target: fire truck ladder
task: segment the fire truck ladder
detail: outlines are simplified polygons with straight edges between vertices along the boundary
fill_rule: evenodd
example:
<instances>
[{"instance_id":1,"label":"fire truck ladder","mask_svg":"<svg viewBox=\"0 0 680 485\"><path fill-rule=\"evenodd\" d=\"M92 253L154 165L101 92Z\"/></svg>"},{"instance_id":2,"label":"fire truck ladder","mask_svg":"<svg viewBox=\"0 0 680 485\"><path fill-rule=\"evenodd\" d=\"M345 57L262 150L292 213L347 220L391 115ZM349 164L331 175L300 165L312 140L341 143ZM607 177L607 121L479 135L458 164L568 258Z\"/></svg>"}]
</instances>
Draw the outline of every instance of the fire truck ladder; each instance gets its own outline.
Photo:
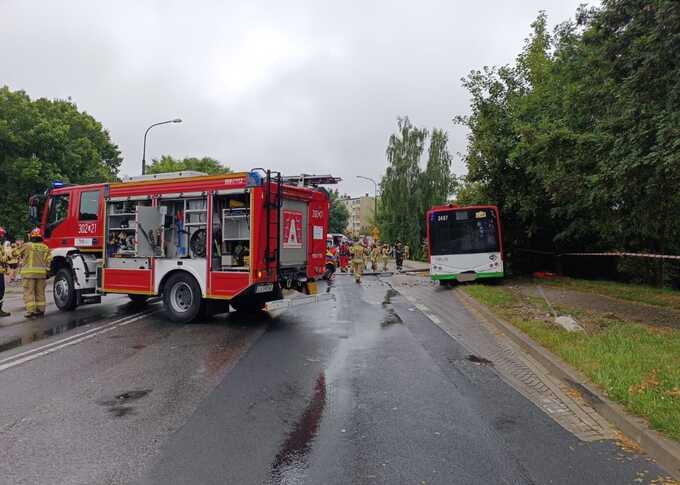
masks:
<instances>
[{"instance_id":1,"label":"fire truck ladder","mask_svg":"<svg viewBox=\"0 0 680 485\"><path fill-rule=\"evenodd\" d=\"M280 257L281 219L281 210L283 198L283 192L282 177L280 172L273 172L267 169L266 174L265 205L266 213L266 236L265 259L268 275L271 275L271 263L276 261L276 276L278 281L280 275L281 262ZM277 187L276 194L272 194L272 175L276 173L276 181ZM272 223L272 213L275 208L276 220ZM272 230L272 224L274 225L274 235L271 234ZM272 243L274 243L273 252L272 249Z\"/></svg>"}]
</instances>

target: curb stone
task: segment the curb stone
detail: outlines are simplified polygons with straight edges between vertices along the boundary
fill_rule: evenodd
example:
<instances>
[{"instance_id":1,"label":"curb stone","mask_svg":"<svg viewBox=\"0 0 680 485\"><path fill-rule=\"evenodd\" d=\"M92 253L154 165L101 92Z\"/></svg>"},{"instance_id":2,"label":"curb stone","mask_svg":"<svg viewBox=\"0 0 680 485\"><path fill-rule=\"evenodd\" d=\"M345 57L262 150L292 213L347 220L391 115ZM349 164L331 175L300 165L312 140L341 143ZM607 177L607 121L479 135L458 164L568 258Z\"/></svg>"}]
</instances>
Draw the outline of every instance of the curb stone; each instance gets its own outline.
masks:
<instances>
[{"instance_id":1,"label":"curb stone","mask_svg":"<svg viewBox=\"0 0 680 485\"><path fill-rule=\"evenodd\" d=\"M622 406L610 400L606 397L580 373L569 366L556 356L535 342L517 328L493 314L490 310L460 289L455 289L456 293L462 303L469 309L473 310L502 331L516 344L540 363L552 374L566 384L579 390L583 397L597 412L634 441L658 463L665 467L675 479L680 479L680 445L663 436L659 433L649 428L645 420L629 415Z\"/></svg>"}]
</instances>

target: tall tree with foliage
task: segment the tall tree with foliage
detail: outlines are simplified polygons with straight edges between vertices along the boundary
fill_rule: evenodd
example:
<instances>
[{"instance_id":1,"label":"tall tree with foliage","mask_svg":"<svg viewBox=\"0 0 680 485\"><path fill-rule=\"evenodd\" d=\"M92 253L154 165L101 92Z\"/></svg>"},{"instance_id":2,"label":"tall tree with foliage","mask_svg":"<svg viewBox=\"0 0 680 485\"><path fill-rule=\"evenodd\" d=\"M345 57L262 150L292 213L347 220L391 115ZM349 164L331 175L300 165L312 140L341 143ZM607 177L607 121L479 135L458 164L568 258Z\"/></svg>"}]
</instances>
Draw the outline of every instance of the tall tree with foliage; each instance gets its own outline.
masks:
<instances>
[{"instance_id":1,"label":"tall tree with foliage","mask_svg":"<svg viewBox=\"0 0 680 485\"><path fill-rule=\"evenodd\" d=\"M152 163L147 168L147 173L151 174L160 173L184 171L190 170L203 172L209 174L231 173L231 169L215 159L208 157L197 158L195 157L186 157L182 159L176 159L169 155L164 155L159 159L153 159Z\"/></svg>"},{"instance_id":2,"label":"tall tree with foliage","mask_svg":"<svg viewBox=\"0 0 680 485\"><path fill-rule=\"evenodd\" d=\"M387 152L388 167L381 181L380 207L378 219L381 230L381 238L391 242L399 240L412 248L416 257L422 257L422 241L425 236L425 213L433 205L444 204L455 185L456 178L451 172L451 157L447 148L447 134L436 128L432 130L425 169L421 170L421 160L428 138L428 131L414 126L407 117L397 119L397 132L389 137Z\"/></svg>"},{"instance_id":3,"label":"tall tree with foliage","mask_svg":"<svg viewBox=\"0 0 680 485\"><path fill-rule=\"evenodd\" d=\"M28 196L43 192L53 181L58 180L68 183L88 183L115 180L122 160L118 147L112 143L109 134L97 120L85 112L79 110L75 104L69 100L32 99L23 91L13 91L6 87L0 88L0 225L6 228L12 236L22 236L29 228L27 213Z\"/></svg>"},{"instance_id":4,"label":"tall tree with foliage","mask_svg":"<svg viewBox=\"0 0 680 485\"><path fill-rule=\"evenodd\" d=\"M448 139L448 135L441 129L434 128L430 137L430 142L428 150L428 157L425 169L420 175L419 197L421 202L420 210L423 214L433 206L445 203L448 199L449 195L454 192L457 184L457 179L451 171L451 165L452 159L447 147ZM421 231L424 231L424 224Z\"/></svg>"},{"instance_id":5,"label":"tall tree with foliage","mask_svg":"<svg viewBox=\"0 0 680 485\"><path fill-rule=\"evenodd\" d=\"M345 205L342 201L337 190L333 191L330 191L329 196L330 201L329 220L329 233L338 233L343 234L346 230L350 216L349 212Z\"/></svg>"},{"instance_id":6,"label":"tall tree with foliage","mask_svg":"<svg viewBox=\"0 0 680 485\"><path fill-rule=\"evenodd\" d=\"M381 228L381 237L392 242L399 240L415 247L415 243L420 239L419 223L414 217L421 205L418 196L420 177L420 169L419 164L428 134L426 129L420 129L412 125L408 117L397 119L397 133L390 136L386 152L388 164L385 174L381 181L381 199L379 215L379 224Z\"/></svg>"},{"instance_id":7,"label":"tall tree with foliage","mask_svg":"<svg viewBox=\"0 0 680 485\"><path fill-rule=\"evenodd\" d=\"M575 22L565 22L549 34L545 14L541 13L532 25L532 33L513 65L473 72L463 81L472 97L470 116L456 118L470 129L465 160L469 170L461 197L500 205L510 246L551 250L578 249L619 249L661 252L680 251L680 219L673 216L680 201L680 128L680 3L672 1L605 0L601 7L578 10Z\"/></svg>"}]
</instances>

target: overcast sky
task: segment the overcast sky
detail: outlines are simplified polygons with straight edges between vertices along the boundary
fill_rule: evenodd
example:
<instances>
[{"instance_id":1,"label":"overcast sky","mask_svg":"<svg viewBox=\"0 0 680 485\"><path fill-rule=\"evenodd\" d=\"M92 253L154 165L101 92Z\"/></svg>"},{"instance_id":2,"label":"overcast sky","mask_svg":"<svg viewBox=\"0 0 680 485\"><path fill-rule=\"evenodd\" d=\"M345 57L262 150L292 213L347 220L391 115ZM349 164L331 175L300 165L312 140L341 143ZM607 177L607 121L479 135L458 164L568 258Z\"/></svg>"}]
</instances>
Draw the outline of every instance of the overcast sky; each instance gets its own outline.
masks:
<instances>
[{"instance_id":1,"label":"overcast sky","mask_svg":"<svg viewBox=\"0 0 680 485\"><path fill-rule=\"evenodd\" d=\"M331 173L344 179L339 190L355 194L373 190L371 184L355 178L357 174L379 179L385 169L385 145L399 115L408 115L417 126L446 128L456 174L466 171L456 152L465 152L465 130L452 124L451 117L468 112L468 97L459 80L472 69L511 62L518 53L539 9L547 10L551 26L572 17L581 0L508 0L330 1L322 0L220 1L66 1L0 0L0 84L26 91L31 97L70 98L103 123L124 155L123 174L139 174L144 129L151 123L180 116L185 122L154 128L148 137L147 160L167 153L177 157L210 155L239 171L263 166L289 173Z\"/></svg>"}]
</instances>

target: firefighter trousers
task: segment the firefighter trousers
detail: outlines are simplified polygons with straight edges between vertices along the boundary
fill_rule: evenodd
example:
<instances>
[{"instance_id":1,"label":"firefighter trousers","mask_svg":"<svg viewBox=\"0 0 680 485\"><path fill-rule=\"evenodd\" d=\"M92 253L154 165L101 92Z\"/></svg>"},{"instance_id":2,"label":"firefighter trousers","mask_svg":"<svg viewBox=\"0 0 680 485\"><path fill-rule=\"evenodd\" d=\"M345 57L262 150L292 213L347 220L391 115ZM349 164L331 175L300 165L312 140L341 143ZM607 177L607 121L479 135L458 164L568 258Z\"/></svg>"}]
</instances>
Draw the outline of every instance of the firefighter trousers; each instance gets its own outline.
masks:
<instances>
[{"instance_id":1,"label":"firefighter trousers","mask_svg":"<svg viewBox=\"0 0 680 485\"><path fill-rule=\"evenodd\" d=\"M355 280L360 281L363 271L363 261L352 261L352 269Z\"/></svg>"},{"instance_id":2,"label":"firefighter trousers","mask_svg":"<svg viewBox=\"0 0 680 485\"><path fill-rule=\"evenodd\" d=\"M45 290L46 286L46 279L42 278L28 278L24 277L22 280L24 301L27 313L44 313L46 306Z\"/></svg>"}]
</instances>

